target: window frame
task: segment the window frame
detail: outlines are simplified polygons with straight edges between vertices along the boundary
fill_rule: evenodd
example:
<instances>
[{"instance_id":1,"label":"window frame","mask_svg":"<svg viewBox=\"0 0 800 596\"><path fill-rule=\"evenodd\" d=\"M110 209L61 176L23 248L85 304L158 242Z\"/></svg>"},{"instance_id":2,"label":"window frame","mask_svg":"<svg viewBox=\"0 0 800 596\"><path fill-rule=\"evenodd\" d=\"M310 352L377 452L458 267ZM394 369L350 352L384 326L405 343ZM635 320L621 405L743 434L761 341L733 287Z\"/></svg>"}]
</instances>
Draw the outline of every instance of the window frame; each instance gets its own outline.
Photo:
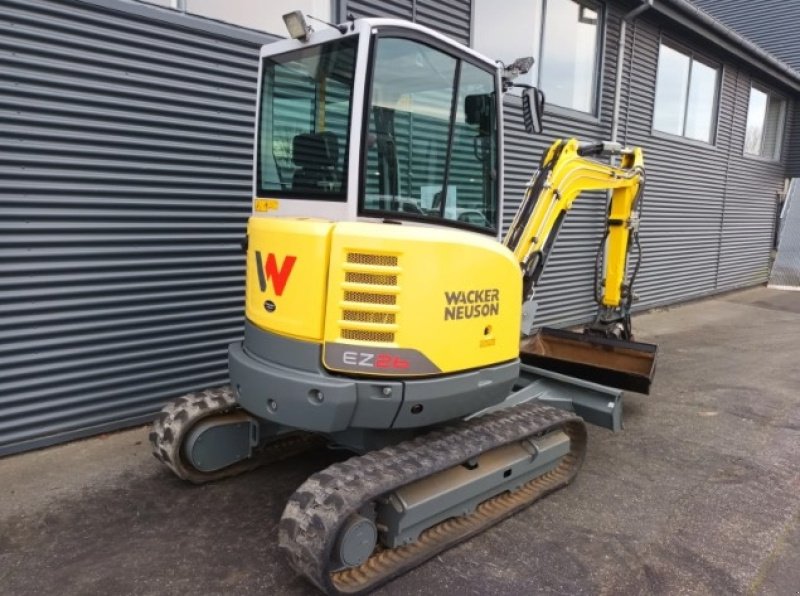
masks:
<instances>
[{"instance_id":1,"label":"window frame","mask_svg":"<svg viewBox=\"0 0 800 596\"><path fill-rule=\"evenodd\" d=\"M594 68L595 75L592 88L591 110L585 111L547 101L546 89L542 89L545 93L545 111L560 115L599 123L601 118L602 88L605 74L603 66L604 65L607 28L606 7L605 3L598 0L575 0L576 4L587 6L598 13L597 48L595 53ZM542 68L544 63L543 54L545 39L545 32L547 5L553 0L541 0L541 10L539 18L539 46L536 50L536 86L541 87Z\"/></svg>"},{"instance_id":2,"label":"window frame","mask_svg":"<svg viewBox=\"0 0 800 596\"><path fill-rule=\"evenodd\" d=\"M717 147L720 113L720 107L723 82L726 71L724 63L710 58L705 54L698 52L686 45L672 39L662 33L659 37L658 52L655 73L655 82L653 90L653 106L650 131L651 136L680 140L687 143L698 144L705 147ZM678 134L661 130L655 127L656 106L655 101L658 85L658 70L661 59L661 45L663 45L690 58L689 73L683 109L683 134ZM695 61L714 69L718 74L715 87L713 107L713 115L711 119L711 131L709 140L699 139L685 135L691 86L693 65Z\"/></svg>"},{"instance_id":3,"label":"window frame","mask_svg":"<svg viewBox=\"0 0 800 596\"><path fill-rule=\"evenodd\" d=\"M366 148L371 106L375 57L377 52L377 44L381 38L393 38L404 39L415 42L446 54L457 60L454 84L454 95L453 102L456 102L462 64L465 61L492 75L497 92L502 94L498 72L486 64L478 61L468 53L408 29L388 26L377 29L370 34L361 129L361 147ZM357 216L383 218L390 221L407 220L464 229L496 237L502 227L503 208L501 180L502 176L497 175L494 180L496 200L495 221L490 222L492 227L486 227L446 218L443 214L446 201L446 190L439 216L421 215L406 212L365 208L366 184L367 152L362 150L359 157ZM502 159L502 146L501 129L503 101L496 101L496 124L495 128L496 158L499 164ZM449 129L447 151L449 156L454 136L453 123L456 111L451 107L451 121ZM448 158L446 173L443 188L447 188L450 162Z\"/></svg>"},{"instance_id":4,"label":"window frame","mask_svg":"<svg viewBox=\"0 0 800 596\"><path fill-rule=\"evenodd\" d=\"M745 116L745 129L742 141L742 156L748 159L773 163L780 163L782 159L784 148L784 139L786 131L786 126L788 107L788 99L783 95L774 91L768 86L751 77L747 97L748 101ZM747 129L747 121L750 111L750 96L753 88L767 95L767 110L772 97L779 100L782 105L775 148L770 156L763 154L763 148L765 136L762 131L761 153L750 153L746 151ZM762 125L766 125L766 119L767 113Z\"/></svg>"}]
</instances>

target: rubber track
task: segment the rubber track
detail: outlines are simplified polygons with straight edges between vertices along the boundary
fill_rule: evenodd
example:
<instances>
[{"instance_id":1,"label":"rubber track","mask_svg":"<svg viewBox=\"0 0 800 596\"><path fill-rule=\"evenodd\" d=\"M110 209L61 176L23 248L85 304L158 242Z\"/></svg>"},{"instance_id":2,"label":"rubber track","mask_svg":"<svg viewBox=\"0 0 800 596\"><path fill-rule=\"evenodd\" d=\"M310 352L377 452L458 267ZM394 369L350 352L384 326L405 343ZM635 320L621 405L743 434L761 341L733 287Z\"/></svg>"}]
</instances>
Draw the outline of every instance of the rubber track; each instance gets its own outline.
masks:
<instances>
[{"instance_id":1,"label":"rubber track","mask_svg":"<svg viewBox=\"0 0 800 596\"><path fill-rule=\"evenodd\" d=\"M435 431L423 436L335 464L313 475L290 497L279 525L279 545L286 553L292 567L325 592L332 594L358 594L371 590L416 566L440 552L480 532L551 492L568 484L576 474L585 456L586 430L583 421L574 414L537 403L528 403ZM512 493L506 492L484 502L471 514L447 520L424 531L415 543L391 549L378 548L368 560L359 567L334 572L331 555L337 536L348 517L379 497L424 477L460 464L494 448L559 429L567 433L571 440L571 449L555 469L527 483Z\"/></svg>"},{"instance_id":2,"label":"rubber track","mask_svg":"<svg viewBox=\"0 0 800 596\"><path fill-rule=\"evenodd\" d=\"M215 472L201 472L184 460L182 453L183 443L189 432L199 421L212 416L217 417L239 411L231 386L222 386L184 395L167 403L152 424L149 436L153 455L181 479L197 484L202 484L241 474L263 465L293 456L322 444L322 439L313 435L299 432L286 435L255 450L252 457Z\"/></svg>"}]
</instances>

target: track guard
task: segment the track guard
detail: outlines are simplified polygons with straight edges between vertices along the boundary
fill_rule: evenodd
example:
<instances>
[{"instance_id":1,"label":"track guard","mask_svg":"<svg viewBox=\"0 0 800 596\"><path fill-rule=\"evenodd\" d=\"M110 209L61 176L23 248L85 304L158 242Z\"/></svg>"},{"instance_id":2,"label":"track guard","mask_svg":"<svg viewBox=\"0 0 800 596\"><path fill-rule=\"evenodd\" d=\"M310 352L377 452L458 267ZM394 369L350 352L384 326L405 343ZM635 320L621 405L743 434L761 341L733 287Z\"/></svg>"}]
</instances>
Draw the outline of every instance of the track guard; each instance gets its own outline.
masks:
<instances>
[{"instance_id":1,"label":"track guard","mask_svg":"<svg viewBox=\"0 0 800 596\"><path fill-rule=\"evenodd\" d=\"M201 472L213 472L252 457L253 448L259 444L259 424L250 416L241 412L236 412L227 415L209 418L198 423L188 434L182 453L189 463Z\"/></svg>"}]
</instances>

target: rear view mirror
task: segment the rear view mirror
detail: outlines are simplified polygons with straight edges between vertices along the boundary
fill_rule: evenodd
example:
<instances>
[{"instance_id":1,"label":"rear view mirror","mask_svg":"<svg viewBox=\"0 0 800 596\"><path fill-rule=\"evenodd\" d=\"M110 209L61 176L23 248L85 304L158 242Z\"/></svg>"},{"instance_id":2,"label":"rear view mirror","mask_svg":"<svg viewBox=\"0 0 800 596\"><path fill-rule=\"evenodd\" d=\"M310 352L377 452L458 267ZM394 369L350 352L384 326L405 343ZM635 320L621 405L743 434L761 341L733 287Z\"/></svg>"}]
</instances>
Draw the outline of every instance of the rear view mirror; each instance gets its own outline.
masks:
<instances>
[{"instance_id":1,"label":"rear view mirror","mask_svg":"<svg viewBox=\"0 0 800 596\"><path fill-rule=\"evenodd\" d=\"M494 114L496 110L492 93L467 95L464 101L465 122L470 125L477 125L482 136L487 136L491 134Z\"/></svg>"},{"instance_id":2,"label":"rear view mirror","mask_svg":"<svg viewBox=\"0 0 800 596\"><path fill-rule=\"evenodd\" d=\"M544 93L539 89L535 87L529 87L524 90L522 97L523 119L525 130L530 134L540 134L543 129L543 125L544 101L545 103Z\"/></svg>"}]
</instances>

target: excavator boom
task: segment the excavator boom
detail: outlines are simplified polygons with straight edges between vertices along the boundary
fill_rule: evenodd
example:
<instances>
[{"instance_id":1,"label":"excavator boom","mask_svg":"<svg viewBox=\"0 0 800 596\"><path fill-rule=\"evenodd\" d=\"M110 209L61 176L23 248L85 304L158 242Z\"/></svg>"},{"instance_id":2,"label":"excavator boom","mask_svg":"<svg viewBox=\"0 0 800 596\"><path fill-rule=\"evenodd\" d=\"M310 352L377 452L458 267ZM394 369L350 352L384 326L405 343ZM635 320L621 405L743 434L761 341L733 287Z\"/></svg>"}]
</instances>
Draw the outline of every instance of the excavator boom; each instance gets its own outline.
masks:
<instances>
[{"instance_id":1,"label":"excavator boom","mask_svg":"<svg viewBox=\"0 0 800 596\"><path fill-rule=\"evenodd\" d=\"M521 360L525 363L579 378L626 389L647 393L654 373L656 346L632 341L630 310L634 296L632 289L641 256L638 235L639 213L644 182L644 166L641 148L626 149L615 143L599 142L582 144L575 139L555 141L546 152L527 186L525 196L503 241L520 264L523 277L523 335L527 336L521 344ZM534 294L565 217L581 193L591 191L611 191L603 239L596 258L594 286L598 312L593 323L581 333L543 328L530 335L536 312ZM628 261L632 243L639 253L632 274L628 276ZM620 165L614 166L591 158L603 155L620 156Z\"/></svg>"},{"instance_id":2,"label":"excavator boom","mask_svg":"<svg viewBox=\"0 0 800 596\"><path fill-rule=\"evenodd\" d=\"M637 227L638 219L634 219L634 210L644 178L644 169L641 148L623 149L610 143L580 143L575 139L555 141L545 154L541 165L531 178L521 205L505 237L504 243L514 254L523 269L527 299L540 277L565 215L581 192L610 190L611 194L606 230L608 241L608 266L601 303L605 306L616 307L621 305L630 232ZM586 156L612 152L621 156L621 164L617 167L602 163Z\"/></svg>"}]
</instances>

